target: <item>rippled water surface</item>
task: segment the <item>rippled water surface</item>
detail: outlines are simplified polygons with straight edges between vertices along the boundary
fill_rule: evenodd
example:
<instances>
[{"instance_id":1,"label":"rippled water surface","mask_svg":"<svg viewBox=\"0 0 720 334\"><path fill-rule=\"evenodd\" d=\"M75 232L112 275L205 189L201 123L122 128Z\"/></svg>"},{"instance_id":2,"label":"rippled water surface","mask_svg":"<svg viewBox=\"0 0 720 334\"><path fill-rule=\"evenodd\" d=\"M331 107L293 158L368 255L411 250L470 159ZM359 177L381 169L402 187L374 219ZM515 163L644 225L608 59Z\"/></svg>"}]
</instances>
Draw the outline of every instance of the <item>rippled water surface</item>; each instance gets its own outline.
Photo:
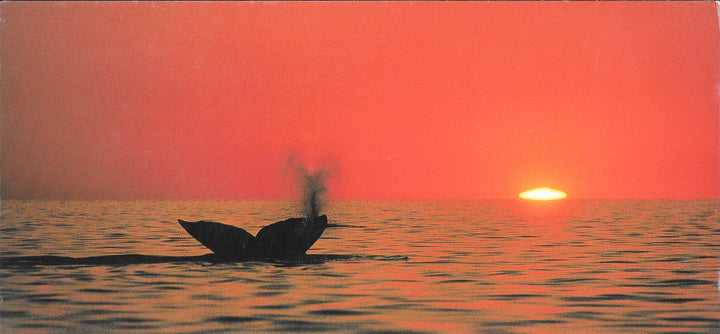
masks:
<instances>
[{"instance_id":1,"label":"rippled water surface","mask_svg":"<svg viewBox=\"0 0 720 334\"><path fill-rule=\"evenodd\" d=\"M519 333L636 332L648 333L683 332L717 333L720 326L720 306L718 302L718 262L720 218L718 201L564 201L557 202L481 201L332 201L326 212L331 222L350 226L329 228L308 253L313 260L302 263L273 263L253 262L213 263L200 256L210 253L175 222L178 218L189 220L211 219L245 228L254 235L262 226L297 215L294 201L126 202L101 201L87 202L3 201L0 228L1 332L190 332L284 331L289 332L469 332ZM108 255L113 263L60 263L57 259L73 260ZM126 260L125 254L143 255L156 261ZM38 263L22 262L32 256L44 256Z\"/></svg>"}]
</instances>

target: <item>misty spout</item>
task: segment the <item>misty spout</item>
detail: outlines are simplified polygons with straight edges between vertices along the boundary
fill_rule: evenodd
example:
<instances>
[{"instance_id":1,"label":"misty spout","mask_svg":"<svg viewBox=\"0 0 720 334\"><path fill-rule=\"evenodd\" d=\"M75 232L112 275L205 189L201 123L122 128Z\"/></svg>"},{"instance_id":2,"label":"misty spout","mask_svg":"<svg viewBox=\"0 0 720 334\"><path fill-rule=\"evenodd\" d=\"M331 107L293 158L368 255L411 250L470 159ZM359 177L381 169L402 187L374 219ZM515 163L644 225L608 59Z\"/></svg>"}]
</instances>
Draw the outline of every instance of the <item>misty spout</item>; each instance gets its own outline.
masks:
<instances>
[{"instance_id":1,"label":"misty spout","mask_svg":"<svg viewBox=\"0 0 720 334\"><path fill-rule=\"evenodd\" d=\"M326 202L327 190L326 183L327 173L323 170L319 170L312 173L308 172L304 167L300 166L297 170L302 196L302 215L309 220L313 220L321 214Z\"/></svg>"}]
</instances>

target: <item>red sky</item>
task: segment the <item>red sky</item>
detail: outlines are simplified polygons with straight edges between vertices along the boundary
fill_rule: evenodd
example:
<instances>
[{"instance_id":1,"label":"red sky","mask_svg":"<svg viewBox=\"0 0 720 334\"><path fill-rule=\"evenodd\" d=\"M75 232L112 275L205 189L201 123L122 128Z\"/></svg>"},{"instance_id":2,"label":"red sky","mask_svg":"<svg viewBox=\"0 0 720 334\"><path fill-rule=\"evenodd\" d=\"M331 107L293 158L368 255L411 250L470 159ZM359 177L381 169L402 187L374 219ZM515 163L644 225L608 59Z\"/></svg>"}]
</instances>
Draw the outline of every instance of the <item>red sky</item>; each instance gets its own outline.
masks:
<instances>
[{"instance_id":1,"label":"red sky","mask_svg":"<svg viewBox=\"0 0 720 334\"><path fill-rule=\"evenodd\" d=\"M294 196L293 178L286 168L289 156L314 168L331 168L330 198L442 198L465 199L510 198L529 188L547 186L566 191L570 198L719 198L719 28L715 2L451 3L134 3L4 3L0 4L0 82L2 198L113 199L231 199L286 198Z\"/></svg>"}]
</instances>

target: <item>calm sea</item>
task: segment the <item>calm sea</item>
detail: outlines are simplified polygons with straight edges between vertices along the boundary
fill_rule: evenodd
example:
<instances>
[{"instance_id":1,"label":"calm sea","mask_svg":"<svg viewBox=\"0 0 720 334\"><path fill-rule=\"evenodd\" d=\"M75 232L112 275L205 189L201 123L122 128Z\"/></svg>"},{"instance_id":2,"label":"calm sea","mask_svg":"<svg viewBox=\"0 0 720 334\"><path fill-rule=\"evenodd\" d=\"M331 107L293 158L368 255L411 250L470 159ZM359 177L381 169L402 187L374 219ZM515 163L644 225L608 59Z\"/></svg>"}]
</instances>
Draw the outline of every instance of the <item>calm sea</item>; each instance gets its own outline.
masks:
<instances>
[{"instance_id":1,"label":"calm sea","mask_svg":"<svg viewBox=\"0 0 720 334\"><path fill-rule=\"evenodd\" d=\"M354 332L547 333L625 332L654 333L681 332L718 333L720 326L718 279L720 240L720 203L716 200L667 201L579 201L533 202L511 200L505 201L331 201L325 211L331 222L346 226L327 229L304 263L275 263L253 262L214 263L201 256L210 253L177 224L176 219L193 220L210 219L242 227L254 234L265 225L297 215L297 203L289 201L86 201L2 201L0 245L0 332L5 333L27 332L70 333L121 332L207 333L218 332Z\"/></svg>"}]
</instances>

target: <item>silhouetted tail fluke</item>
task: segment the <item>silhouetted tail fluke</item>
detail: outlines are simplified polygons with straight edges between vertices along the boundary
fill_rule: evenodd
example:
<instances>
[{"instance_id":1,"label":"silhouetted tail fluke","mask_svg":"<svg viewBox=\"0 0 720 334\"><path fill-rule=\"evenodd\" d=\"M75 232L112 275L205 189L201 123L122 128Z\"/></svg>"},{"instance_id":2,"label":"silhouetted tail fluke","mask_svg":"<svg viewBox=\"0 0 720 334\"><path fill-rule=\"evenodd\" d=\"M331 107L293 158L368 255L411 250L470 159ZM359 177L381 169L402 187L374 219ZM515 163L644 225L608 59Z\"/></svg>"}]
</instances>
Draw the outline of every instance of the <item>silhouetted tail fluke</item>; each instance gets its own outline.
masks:
<instances>
[{"instance_id":1,"label":"silhouetted tail fluke","mask_svg":"<svg viewBox=\"0 0 720 334\"><path fill-rule=\"evenodd\" d=\"M232 226L214 222L205 221L189 222L178 219L179 224L192 236L202 244L218 256L224 258L251 258L255 256L256 248L255 238L249 233L243 229Z\"/></svg>"},{"instance_id":2,"label":"silhouetted tail fluke","mask_svg":"<svg viewBox=\"0 0 720 334\"><path fill-rule=\"evenodd\" d=\"M271 224L261 229L255 237L241 228L214 222L205 221L189 222L178 219L179 224L192 236L206 247L213 251L218 257L226 259L259 259L268 258L277 259L282 258L286 259L302 257L319 238L328 225L327 216L321 215L312 219L304 218L292 218Z\"/></svg>"}]
</instances>

